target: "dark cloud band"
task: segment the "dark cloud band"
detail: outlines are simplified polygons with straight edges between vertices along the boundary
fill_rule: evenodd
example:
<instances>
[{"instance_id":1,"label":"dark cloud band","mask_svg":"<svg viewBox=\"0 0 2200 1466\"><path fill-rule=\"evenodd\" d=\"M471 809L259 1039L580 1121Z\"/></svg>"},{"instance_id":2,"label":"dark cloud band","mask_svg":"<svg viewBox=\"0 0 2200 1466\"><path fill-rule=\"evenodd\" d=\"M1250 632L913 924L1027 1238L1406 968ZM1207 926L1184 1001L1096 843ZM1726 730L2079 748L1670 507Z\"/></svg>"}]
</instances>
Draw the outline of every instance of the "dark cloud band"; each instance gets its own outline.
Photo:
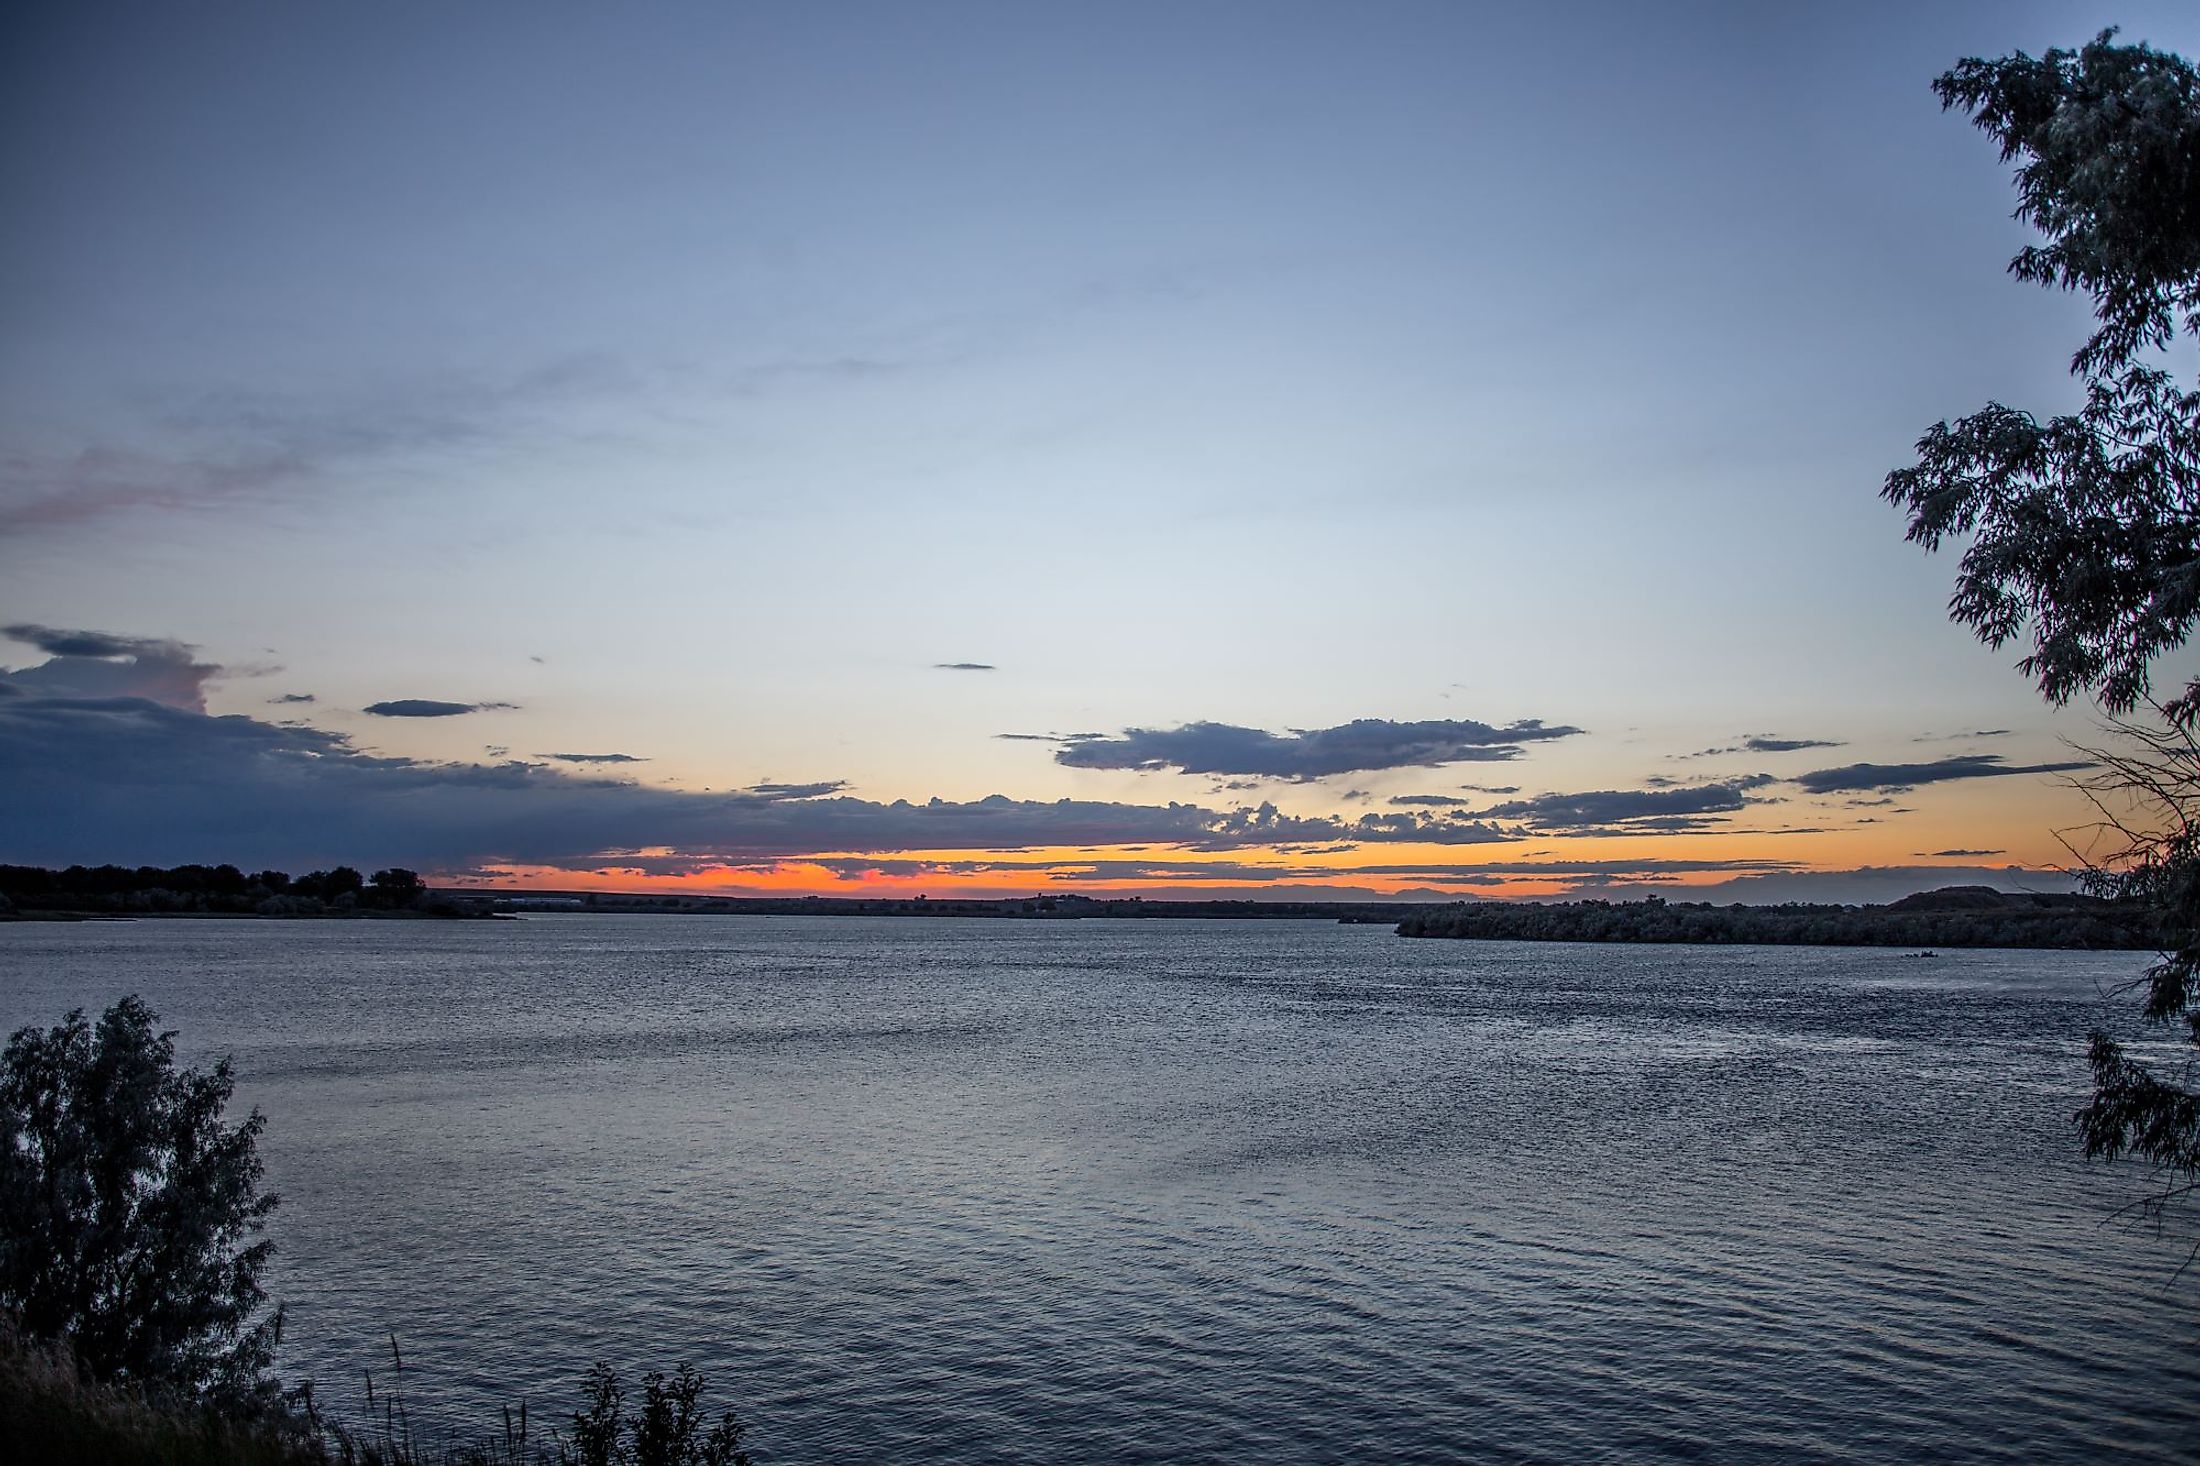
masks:
<instances>
[{"instance_id":1,"label":"dark cloud band","mask_svg":"<svg viewBox=\"0 0 2200 1466\"><path fill-rule=\"evenodd\" d=\"M2096 766L2086 760L2025 765L2006 764L1999 755L1965 755L1925 763L1905 764L1857 764L1813 771L1800 775L1793 781L1810 794L1861 792L1897 792L1925 784L1977 778L2080 771Z\"/></svg>"},{"instance_id":2,"label":"dark cloud band","mask_svg":"<svg viewBox=\"0 0 2200 1466\"><path fill-rule=\"evenodd\" d=\"M872 801L848 796L838 781L763 784L728 793L688 792L566 772L535 763L447 764L366 754L336 732L239 716L211 717L142 698L0 698L0 789L0 846L14 859L56 864L114 859L166 863L210 857L288 865L348 861L458 869L496 860L594 869L624 853L669 846L689 860L800 857L839 853L1149 846L1201 851L1371 843L1490 844L1515 838L1506 830L1450 813L1369 813L1356 817L1287 815L1270 804L1235 809L1075 800Z\"/></svg>"},{"instance_id":3,"label":"dark cloud band","mask_svg":"<svg viewBox=\"0 0 2200 1466\"><path fill-rule=\"evenodd\" d=\"M1118 735L1070 735L1055 756L1060 765L1089 769L1174 770L1185 773L1305 780L1349 773L1473 762L1498 762L1521 756L1527 744L1580 734L1581 729L1529 719L1501 727L1473 720L1394 721L1382 719L1361 719L1334 727L1277 734L1260 729L1203 721L1168 729L1131 728Z\"/></svg>"},{"instance_id":4,"label":"dark cloud band","mask_svg":"<svg viewBox=\"0 0 2200 1466\"><path fill-rule=\"evenodd\" d=\"M504 702L462 703L429 699L409 698L384 701L368 705L361 710L370 715L389 718L439 718L459 716L480 711L513 710L517 705Z\"/></svg>"},{"instance_id":5,"label":"dark cloud band","mask_svg":"<svg viewBox=\"0 0 2200 1466\"><path fill-rule=\"evenodd\" d=\"M1481 811L1484 818L1520 821L1536 832L1602 831L1621 826L1636 832L1680 833L1720 822L1709 818L1734 813L1757 801L1746 792L1769 782L1763 775L1677 788L1556 793L1503 803Z\"/></svg>"}]
</instances>

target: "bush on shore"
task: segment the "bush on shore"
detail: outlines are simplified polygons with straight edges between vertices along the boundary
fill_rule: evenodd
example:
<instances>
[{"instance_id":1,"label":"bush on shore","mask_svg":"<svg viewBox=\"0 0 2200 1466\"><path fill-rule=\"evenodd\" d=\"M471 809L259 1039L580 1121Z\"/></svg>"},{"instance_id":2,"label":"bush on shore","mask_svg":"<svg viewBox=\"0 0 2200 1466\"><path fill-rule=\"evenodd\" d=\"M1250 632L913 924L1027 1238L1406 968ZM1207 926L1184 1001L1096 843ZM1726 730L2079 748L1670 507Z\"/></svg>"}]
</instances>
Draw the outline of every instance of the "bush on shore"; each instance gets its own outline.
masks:
<instances>
[{"instance_id":1,"label":"bush on shore","mask_svg":"<svg viewBox=\"0 0 2200 1466\"><path fill-rule=\"evenodd\" d=\"M272 1370L283 1321L259 1283L274 1246L263 1235L277 1198L262 1191L256 1143L264 1122L257 1110L233 1126L222 1119L234 1082L226 1058L205 1071L175 1067L173 1036L134 994L117 1002L94 1024L78 1009L52 1028L20 1028L0 1056L0 1448L8 1458L64 1466L571 1466L750 1466L738 1443L745 1427L729 1410L712 1419L700 1405L706 1381L690 1368L644 1375L639 1408L630 1413L615 1371L599 1363L585 1385L586 1404L547 1445L530 1443L527 1407L505 1412L500 1429L475 1441L421 1444L404 1405L404 1362L392 1338L392 1370L377 1401L371 1373L366 1428L322 1416L307 1385L284 1393Z\"/></svg>"}]
</instances>

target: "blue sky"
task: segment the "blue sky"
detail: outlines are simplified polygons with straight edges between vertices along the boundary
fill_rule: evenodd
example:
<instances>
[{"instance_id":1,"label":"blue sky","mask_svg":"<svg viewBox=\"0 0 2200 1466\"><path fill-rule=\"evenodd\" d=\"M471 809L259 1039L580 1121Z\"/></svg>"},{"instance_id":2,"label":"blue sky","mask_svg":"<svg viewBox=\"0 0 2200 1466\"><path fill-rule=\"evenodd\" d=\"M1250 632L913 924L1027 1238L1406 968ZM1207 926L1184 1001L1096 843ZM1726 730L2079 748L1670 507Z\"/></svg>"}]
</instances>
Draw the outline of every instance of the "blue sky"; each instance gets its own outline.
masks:
<instances>
[{"instance_id":1,"label":"blue sky","mask_svg":"<svg viewBox=\"0 0 2200 1466\"><path fill-rule=\"evenodd\" d=\"M759 886L875 880L1025 890L1059 870L1137 885L1136 861L1270 861L1234 882L1430 889L1428 871L1567 860L1759 863L1690 880L1910 865L2048 865L2082 806L2048 775L1927 779L1896 805L1830 803L1796 778L1835 767L1983 756L2014 768L2069 761L2093 719L2045 711L2021 676L1943 619L1953 564L1915 552L1875 488L1927 425L1998 399L2044 412L2067 404L2084 303L2010 282L2002 266L2027 239L1992 144L1931 96L1929 80L1962 56L2079 44L2105 24L2184 55L2200 51L2189 6L831 5L583 6L18 6L0 63L0 463L0 618L125 639L26 685L83 702L95 660L199 723L137 722L124 742L0 729L0 774L33 795L0 821L0 859L192 858L671 875ZM1064 737L1214 724L1284 736L1366 722L1577 727L1502 759L1386 764L1314 778L1097 764ZM796 801L1195 805L1215 816L1197 852L1164 820L1138 849L1017 833L1066 865L962 846L922 852L851 807L787 838L748 838L759 807L679 803L745 789L834 786ZM1465 798L1473 815L1547 796L1660 793L1675 779L1737 790L1695 828L1547 837L1510 816L1504 850L1429 843L1411 875L1323 875L1402 863L1344 827L1396 799ZM207 850L209 812L157 777L95 819L126 775L94 760L288 723L357 781L302 801L258 752L204 780L265 811ZM423 826L368 770L506 791L474 829ZM1229 815L1266 804L1327 832L1246 845ZM619 813L545 841L540 810L592 800ZM18 681L62 654L35 634L0 647ZM408 699L473 709L435 718L364 712ZM1760 752L1747 735L1838 746Z\"/></svg>"}]
</instances>

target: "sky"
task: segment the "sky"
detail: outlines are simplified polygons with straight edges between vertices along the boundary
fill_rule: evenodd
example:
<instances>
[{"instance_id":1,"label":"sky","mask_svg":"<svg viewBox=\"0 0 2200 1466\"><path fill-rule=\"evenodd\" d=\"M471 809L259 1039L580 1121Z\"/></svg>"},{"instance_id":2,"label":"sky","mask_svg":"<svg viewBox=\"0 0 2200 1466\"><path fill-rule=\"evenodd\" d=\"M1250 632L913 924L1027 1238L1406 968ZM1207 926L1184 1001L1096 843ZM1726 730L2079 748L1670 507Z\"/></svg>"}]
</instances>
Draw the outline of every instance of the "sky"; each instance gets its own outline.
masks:
<instances>
[{"instance_id":1,"label":"sky","mask_svg":"<svg viewBox=\"0 0 2200 1466\"><path fill-rule=\"evenodd\" d=\"M1945 619L1955 560L1918 551L1877 489L1928 426L1998 400L2045 414L2070 407L2087 303L2010 280L2005 263L2030 239L1994 145L1929 91L1959 58L2078 45L2101 29L2200 55L2200 15L2184 4L1671 5L1239 4L376 4L18 4L0 29L0 861L408 866L449 882L738 893L1557 896L1876 900L1948 883L2058 890L2093 814L2071 782L2104 736L2095 709L2048 709L2013 663Z\"/></svg>"}]
</instances>

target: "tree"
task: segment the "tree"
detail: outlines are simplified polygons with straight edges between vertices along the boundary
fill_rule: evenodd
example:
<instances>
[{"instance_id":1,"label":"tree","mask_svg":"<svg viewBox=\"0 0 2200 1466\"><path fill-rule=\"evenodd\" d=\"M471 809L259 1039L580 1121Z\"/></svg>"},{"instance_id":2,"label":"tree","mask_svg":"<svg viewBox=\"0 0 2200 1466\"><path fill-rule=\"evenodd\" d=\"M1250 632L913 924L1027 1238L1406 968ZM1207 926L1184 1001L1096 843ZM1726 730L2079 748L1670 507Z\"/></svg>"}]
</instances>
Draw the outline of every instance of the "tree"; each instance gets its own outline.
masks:
<instances>
[{"instance_id":1,"label":"tree","mask_svg":"<svg viewBox=\"0 0 2200 1466\"><path fill-rule=\"evenodd\" d=\"M376 904L398 909L411 905L426 894L426 886L416 872L405 868L391 868L376 871L371 878L371 886Z\"/></svg>"},{"instance_id":2,"label":"tree","mask_svg":"<svg viewBox=\"0 0 2200 1466\"><path fill-rule=\"evenodd\" d=\"M207 1072L175 1068L172 1038L141 999L129 995L109 1008L94 1027L78 1009L49 1031L25 1026L9 1039L0 1071L0 1307L15 1312L25 1333L66 1345L93 1378L176 1391L233 1408L268 1401L275 1388L268 1374L281 1315L267 1312L259 1276L274 1248L259 1236L278 1199L259 1190L264 1170L255 1150L264 1122L257 1110L235 1126L222 1121L234 1084L226 1058Z\"/></svg>"},{"instance_id":3,"label":"tree","mask_svg":"<svg viewBox=\"0 0 2200 1466\"><path fill-rule=\"evenodd\" d=\"M2145 1016L2200 1048L2200 742L2200 680L2164 704L2151 698L2150 663L2185 643L2200 616L2200 392L2182 390L2169 369L2168 349L2200 342L2200 78L2187 60L2142 46L2117 46L2108 30L2080 50L1965 61L1933 83L1946 109L1962 108L2017 164L2018 216L2037 226L2047 242L2021 250L2009 267L2019 279L2090 294L2098 326L2070 362L2085 388L2083 408L2045 421L1998 403L1925 433L1914 465L1888 475L1882 496L1909 512L1908 538L1933 551L1951 536L1972 536L1961 558L1950 614L1997 648L2031 631L2031 652L2018 664L2053 704L2091 693L2125 732L2124 746L2100 755L2105 773L2088 784L2112 843L2090 858L2089 884L2099 894L2142 898L2160 915L2166 952L2142 980ZM2077 1116L2089 1157L2140 1156L2176 1176L2163 1201L2200 1184L2200 1095L2135 1060L2106 1034L2094 1032L2089 1049L2095 1096ZM2123 718L2145 703L2160 727Z\"/></svg>"}]
</instances>

